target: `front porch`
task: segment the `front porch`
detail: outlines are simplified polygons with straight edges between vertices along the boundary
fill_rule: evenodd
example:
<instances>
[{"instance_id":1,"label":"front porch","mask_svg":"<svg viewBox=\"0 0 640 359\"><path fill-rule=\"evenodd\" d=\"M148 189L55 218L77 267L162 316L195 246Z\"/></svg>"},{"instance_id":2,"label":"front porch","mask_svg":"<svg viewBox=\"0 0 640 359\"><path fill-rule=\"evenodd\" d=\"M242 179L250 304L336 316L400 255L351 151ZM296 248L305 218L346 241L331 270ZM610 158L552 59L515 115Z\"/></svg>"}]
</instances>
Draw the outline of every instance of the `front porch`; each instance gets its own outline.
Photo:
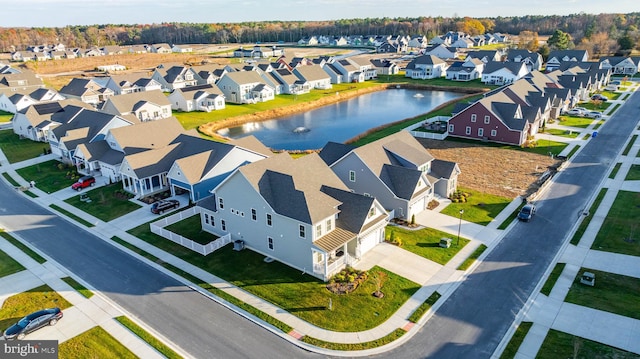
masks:
<instances>
[{"instance_id":1,"label":"front porch","mask_svg":"<svg viewBox=\"0 0 640 359\"><path fill-rule=\"evenodd\" d=\"M128 175L122 174L121 181L122 181L123 189L140 197L168 189L169 182L167 176L167 172L161 173L140 179Z\"/></svg>"}]
</instances>

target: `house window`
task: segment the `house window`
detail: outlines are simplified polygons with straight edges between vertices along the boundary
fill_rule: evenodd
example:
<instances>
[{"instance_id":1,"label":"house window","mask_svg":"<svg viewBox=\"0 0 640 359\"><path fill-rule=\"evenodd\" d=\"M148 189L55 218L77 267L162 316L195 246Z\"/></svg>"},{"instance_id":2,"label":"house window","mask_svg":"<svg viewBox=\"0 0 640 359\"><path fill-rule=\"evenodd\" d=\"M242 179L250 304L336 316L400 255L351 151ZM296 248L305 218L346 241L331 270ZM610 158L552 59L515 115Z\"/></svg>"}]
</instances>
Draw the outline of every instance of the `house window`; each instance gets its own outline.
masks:
<instances>
[{"instance_id":1,"label":"house window","mask_svg":"<svg viewBox=\"0 0 640 359\"><path fill-rule=\"evenodd\" d=\"M491 129L491 136L493 137L497 136L497 130L493 129L492 131Z\"/></svg>"},{"instance_id":2,"label":"house window","mask_svg":"<svg viewBox=\"0 0 640 359\"><path fill-rule=\"evenodd\" d=\"M224 208L224 202L223 198L218 198L218 200L219 208L222 209Z\"/></svg>"},{"instance_id":3,"label":"house window","mask_svg":"<svg viewBox=\"0 0 640 359\"><path fill-rule=\"evenodd\" d=\"M449 132L452 133L454 132L454 124L449 124Z\"/></svg>"},{"instance_id":4,"label":"house window","mask_svg":"<svg viewBox=\"0 0 640 359\"><path fill-rule=\"evenodd\" d=\"M484 135L483 128L479 128L478 131L478 136L481 137Z\"/></svg>"},{"instance_id":5,"label":"house window","mask_svg":"<svg viewBox=\"0 0 640 359\"><path fill-rule=\"evenodd\" d=\"M205 221L206 224L210 224L209 215L205 213L204 215Z\"/></svg>"},{"instance_id":6,"label":"house window","mask_svg":"<svg viewBox=\"0 0 640 359\"><path fill-rule=\"evenodd\" d=\"M268 248L273 251L274 249L274 243L273 238L269 237L267 237L268 241Z\"/></svg>"},{"instance_id":7,"label":"house window","mask_svg":"<svg viewBox=\"0 0 640 359\"><path fill-rule=\"evenodd\" d=\"M257 219L257 213L256 209L251 208L253 209L251 209L251 214L252 220L256 221Z\"/></svg>"},{"instance_id":8,"label":"house window","mask_svg":"<svg viewBox=\"0 0 640 359\"><path fill-rule=\"evenodd\" d=\"M368 217L369 218L370 218L374 216L375 216L376 212L375 207L373 207L369 210Z\"/></svg>"},{"instance_id":9,"label":"house window","mask_svg":"<svg viewBox=\"0 0 640 359\"><path fill-rule=\"evenodd\" d=\"M319 223L316 227L316 236L317 238L321 237L322 233L322 229L320 224Z\"/></svg>"},{"instance_id":10,"label":"house window","mask_svg":"<svg viewBox=\"0 0 640 359\"><path fill-rule=\"evenodd\" d=\"M306 234L305 233L305 226L303 225L299 225L299 235L301 238L305 238Z\"/></svg>"},{"instance_id":11,"label":"house window","mask_svg":"<svg viewBox=\"0 0 640 359\"><path fill-rule=\"evenodd\" d=\"M215 220L214 216L210 216L211 226L215 227Z\"/></svg>"},{"instance_id":12,"label":"house window","mask_svg":"<svg viewBox=\"0 0 640 359\"><path fill-rule=\"evenodd\" d=\"M270 214L266 214L266 222L268 226L272 226L272 215Z\"/></svg>"},{"instance_id":13,"label":"house window","mask_svg":"<svg viewBox=\"0 0 640 359\"><path fill-rule=\"evenodd\" d=\"M331 219L330 219L326 221L326 231L329 232L332 230L332 223Z\"/></svg>"},{"instance_id":14,"label":"house window","mask_svg":"<svg viewBox=\"0 0 640 359\"><path fill-rule=\"evenodd\" d=\"M485 115L484 118L484 122L485 124L489 124L490 122L490 117L489 115Z\"/></svg>"},{"instance_id":15,"label":"house window","mask_svg":"<svg viewBox=\"0 0 640 359\"><path fill-rule=\"evenodd\" d=\"M349 179L351 182L355 182L356 180L356 175L355 171L349 171Z\"/></svg>"},{"instance_id":16,"label":"house window","mask_svg":"<svg viewBox=\"0 0 640 359\"><path fill-rule=\"evenodd\" d=\"M221 229L224 231L226 231L226 224L225 220L221 220Z\"/></svg>"},{"instance_id":17,"label":"house window","mask_svg":"<svg viewBox=\"0 0 640 359\"><path fill-rule=\"evenodd\" d=\"M476 122L477 116L476 114L472 114L471 117L471 122Z\"/></svg>"},{"instance_id":18,"label":"house window","mask_svg":"<svg viewBox=\"0 0 640 359\"><path fill-rule=\"evenodd\" d=\"M470 135L472 130L470 126L466 126L465 134L468 135Z\"/></svg>"}]
</instances>

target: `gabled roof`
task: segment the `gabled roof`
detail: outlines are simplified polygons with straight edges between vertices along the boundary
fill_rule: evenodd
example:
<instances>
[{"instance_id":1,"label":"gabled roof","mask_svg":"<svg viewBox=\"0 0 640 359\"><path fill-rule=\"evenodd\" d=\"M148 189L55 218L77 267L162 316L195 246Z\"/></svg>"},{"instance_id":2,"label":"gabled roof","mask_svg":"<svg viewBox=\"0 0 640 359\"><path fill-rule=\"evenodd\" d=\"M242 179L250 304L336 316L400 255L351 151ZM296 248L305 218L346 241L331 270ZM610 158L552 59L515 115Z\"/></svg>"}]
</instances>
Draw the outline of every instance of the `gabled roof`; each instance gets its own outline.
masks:
<instances>
[{"instance_id":1,"label":"gabled roof","mask_svg":"<svg viewBox=\"0 0 640 359\"><path fill-rule=\"evenodd\" d=\"M439 178L451 179L457 174L459 173L459 169L457 163L449 161L435 159L432 161L430 174L432 177Z\"/></svg>"},{"instance_id":2,"label":"gabled roof","mask_svg":"<svg viewBox=\"0 0 640 359\"><path fill-rule=\"evenodd\" d=\"M249 150L268 157L273 155L273 152L261 142L253 135L243 137L236 139L234 139L228 142L230 144Z\"/></svg>"},{"instance_id":3,"label":"gabled roof","mask_svg":"<svg viewBox=\"0 0 640 359\"><path fill-rule=\"evenodd\" d=\"M491 61L486 64L482 74L489 74L503 69L508 71L515 75L516 75L521 71L523 67L527 67L524 63L520 62L505 62Z\"/></svg>"},{"instance_id":4,"label":"gabled roof","mask_svg":"<svg viewBox=\"0 0 640 359\"><path fill-rule=\"evenodd\" d=\"M254 71L237 71L235 72L229 72L224 75L222 79L227 78L238 84L242 85L243 84L247 84L264 83L264 81L258 73Z\"/></svg>"},{"instance_id":5,"label":"gabled roof","mask_svg":"<svg viewBox=\"0 0 640 359\"><path fill-rule=\"evenodd\" d=\"M140 123L133 126L127 126L110 129L111 134L126 154L132 154L166 146L170 143L182 133L184 132L184 129L174 116L173 117Z\"/></svg>"},{"instance_id":6,"label":"gabled roof","mask_svg":"<svg viewBox=\"0 0 640 359\"><path fill-rule=\"evenodd\" d=\"M239 171L276 213L309 224L314 224L339 212L338 207L341 202L320 190L325 186L332 187L348 191L350 191L328 166L322 161L318 155L313 153L295 160L286 152L278 155L240 167Z\"/></svg>"},{"instance_id":7,"label":"gabled roof","mask_svg":"<svg viewBox=\"0 0 640 359\"><path fill-rule=\"evenodd\" d=\"M297 76L304 80L309 81L317 81L330 78L328 74L318 65L308 65L304 66L301 66L294 69L294 73L301 75Z\"/></svg>"},{"instance_id":8,"label":"gabled roof","mask_svg":"<svg viewBox=\"0 0 640 359\"><path fill-rule=\"evenodd\" d=\"M341 228L355 235L363 231L368 224L365 224L371 208L374 204L375 198L369 197L353 193L349 191L326 186L322 186L321 191L341 202L338 207L340 213L336 221L336 227ZM322 242L315 244L320 246ZM328 249L332 250L337 247Z\"/></svg>"},{"instance_id":9,"label":"gabled roof","mask_svg":"<svg viewBox=\"0 0 640 359\"><path fill-rule=\"evenodd\" d=\"M66 121L56 121L62 123L56 127L52 131L59 140L64 140L65 144L68 149L75 149L78 144L89 142L112 121L117 117L103 112L81 108L76 112L72 112L73 116ZM64 112L57 112L51 117L57 119L63 116L67 118L69 114L66 107Z\"/></svg>"},{"instance_id":10,"label":"gabled roof","mask_svg":"<svg viewBox=\"0 0 640 359\"><path fill-rule=\"evenodd\" d=\"M407 200L412 198L418 182L422 175L421 171L396 165L384 164L379 174L380 180L399 198Z\"/></svg>"},{"instance_id":11,"label":"gabled roof","mask_svg":"<svg viewBox=\"0 0 640 359\"><path fill-rule=\"evenodd\" d=\"M417 167L427 163L435 158L407 131L401 131L357 148L353 152L358 155L372 172L379 176L385 164L411 168L413 166Z\"/></svg>"},{"instance_id":12,"label":"gabled roof","mask_svg":"<svg viewBox=\"0 0 640 359\"><path fill-rule=\"evenodd\" d=\"M446 62L438 57L433 55L424 55L417 57L409 63L406 67L408 69L414 69L416 65L435 65L446 64Z\"/></svg>"},{"instance_id":13,"label":"gabled roof","mask_svg":"<svg viewBox=\"0 0 640 359\"><path fill-rule=\"evenodd\" d=\"M108 98L103 106L103 110L109 103L121 114L131 113L137 109L141 103L152 103L161 106L170 106L171 104L166 96L159 90L154 90L150 91L134 92L133 93L117 95Z\"/></svg>"},{"instance_id":14,"label":"gabled roof","mask_svg":"<svg viewBox=\"0 0 640 359\"><path fill-rule=\"evenodd\" d=\"M61 88L59 92L66 95L71 95L77 97L81 97L87 95L94 95L99 93L101 86L91 79L79 78L73 78L68 84Z\"/></svg>"},{"instance_id":15,"label":"gabled roof","mask_svg":"<svg viewBox=\"0 0 640 359\"><path fill-rule=\"evenodd\" d=\"M348 153L355 149L355 147L351 145L338 143L334 142L328 142L322 149L319 153L319 155L326 164L330 166L334 164L338 160Z\"/></svg>"}]
</instances>

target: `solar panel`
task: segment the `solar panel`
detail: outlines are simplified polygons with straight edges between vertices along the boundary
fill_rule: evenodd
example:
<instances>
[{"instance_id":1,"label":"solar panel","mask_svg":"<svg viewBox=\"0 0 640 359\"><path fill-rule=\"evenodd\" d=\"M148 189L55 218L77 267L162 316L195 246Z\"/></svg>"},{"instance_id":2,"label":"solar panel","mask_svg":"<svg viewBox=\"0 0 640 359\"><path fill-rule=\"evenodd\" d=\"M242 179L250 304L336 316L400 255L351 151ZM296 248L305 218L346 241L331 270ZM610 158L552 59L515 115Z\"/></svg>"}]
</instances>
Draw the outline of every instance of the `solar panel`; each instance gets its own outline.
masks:
<instances>
[{"instance_id":1,"label":"solar panel","mask_svg":"<svg viewBox=\"0 0 640 359\"><path fill-rule=\"evenodd\" d=\"M49 103L45 103L37 104L33 105L34 108L39 115L50 114L61 111L63 109L62 108L58 102L51 102Z\"/></svg>"}]
</instances>

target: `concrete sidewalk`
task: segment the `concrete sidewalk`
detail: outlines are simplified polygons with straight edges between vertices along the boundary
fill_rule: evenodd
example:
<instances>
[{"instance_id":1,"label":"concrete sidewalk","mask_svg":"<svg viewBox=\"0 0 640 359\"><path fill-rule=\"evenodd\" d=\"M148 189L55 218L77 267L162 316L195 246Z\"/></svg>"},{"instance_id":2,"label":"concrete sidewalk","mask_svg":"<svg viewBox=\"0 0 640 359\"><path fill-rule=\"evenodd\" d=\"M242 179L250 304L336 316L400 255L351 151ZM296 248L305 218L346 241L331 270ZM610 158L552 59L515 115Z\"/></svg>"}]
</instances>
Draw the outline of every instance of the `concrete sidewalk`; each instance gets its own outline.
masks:
<instances>
[{"instance_id":1,"label":"concrete sidewalk","mask_svg":"<svg viewBox=\"0 0 640 359\"><path fill-rule=\"evenodd\" d=\"M612 313L564 302L565 298L577 275L581 275L581 268L588 268L636 278L640 278L640 257L600 251L591 248L604 221L620 190L636 192L640 193L640 181L624 181L631 166L640 162L637 156L640 149L640 141L636 140L627 156L619 155L615 162L621 165L614 179L604 179L602 188L607 188L607 192L593 215L585 232L576 246L568 244L558 257L558 263L566 263L565 267L548 296L537 292L532 296L530 307L522 315L521 321L534 322L517 352L516 358L525 359L535 358L549 330L553 329L635 353L640 355L640 320L625 317ZM505 345L500 345L493 357L497 358ZM640 134L637 129L630 136ZM506 335L504 342L511 337Z\"/></svg>"},{"instance_id":2,"label":"concrete sidewalk","mask_svg":"<svg viewBox=\"0 0 640 359\"><path fill-rule=\"evenodd\" d=\"M57 340L62 343L96 326L100 326L137 356L141 358L165 358L160 353L126 328L118 323L114 318L125 314L97 294L88 299L83 296L61 279L70 276L50 261L40 264L0 236L0 250L13 258L26 269L12 275L0 278L0 304L9 297L17 293L21 293L46 284L70 303L72 307L63 310L64 316L55 326L48 326L28 335L27 340Z\"/></svg>"}]
</instances>

